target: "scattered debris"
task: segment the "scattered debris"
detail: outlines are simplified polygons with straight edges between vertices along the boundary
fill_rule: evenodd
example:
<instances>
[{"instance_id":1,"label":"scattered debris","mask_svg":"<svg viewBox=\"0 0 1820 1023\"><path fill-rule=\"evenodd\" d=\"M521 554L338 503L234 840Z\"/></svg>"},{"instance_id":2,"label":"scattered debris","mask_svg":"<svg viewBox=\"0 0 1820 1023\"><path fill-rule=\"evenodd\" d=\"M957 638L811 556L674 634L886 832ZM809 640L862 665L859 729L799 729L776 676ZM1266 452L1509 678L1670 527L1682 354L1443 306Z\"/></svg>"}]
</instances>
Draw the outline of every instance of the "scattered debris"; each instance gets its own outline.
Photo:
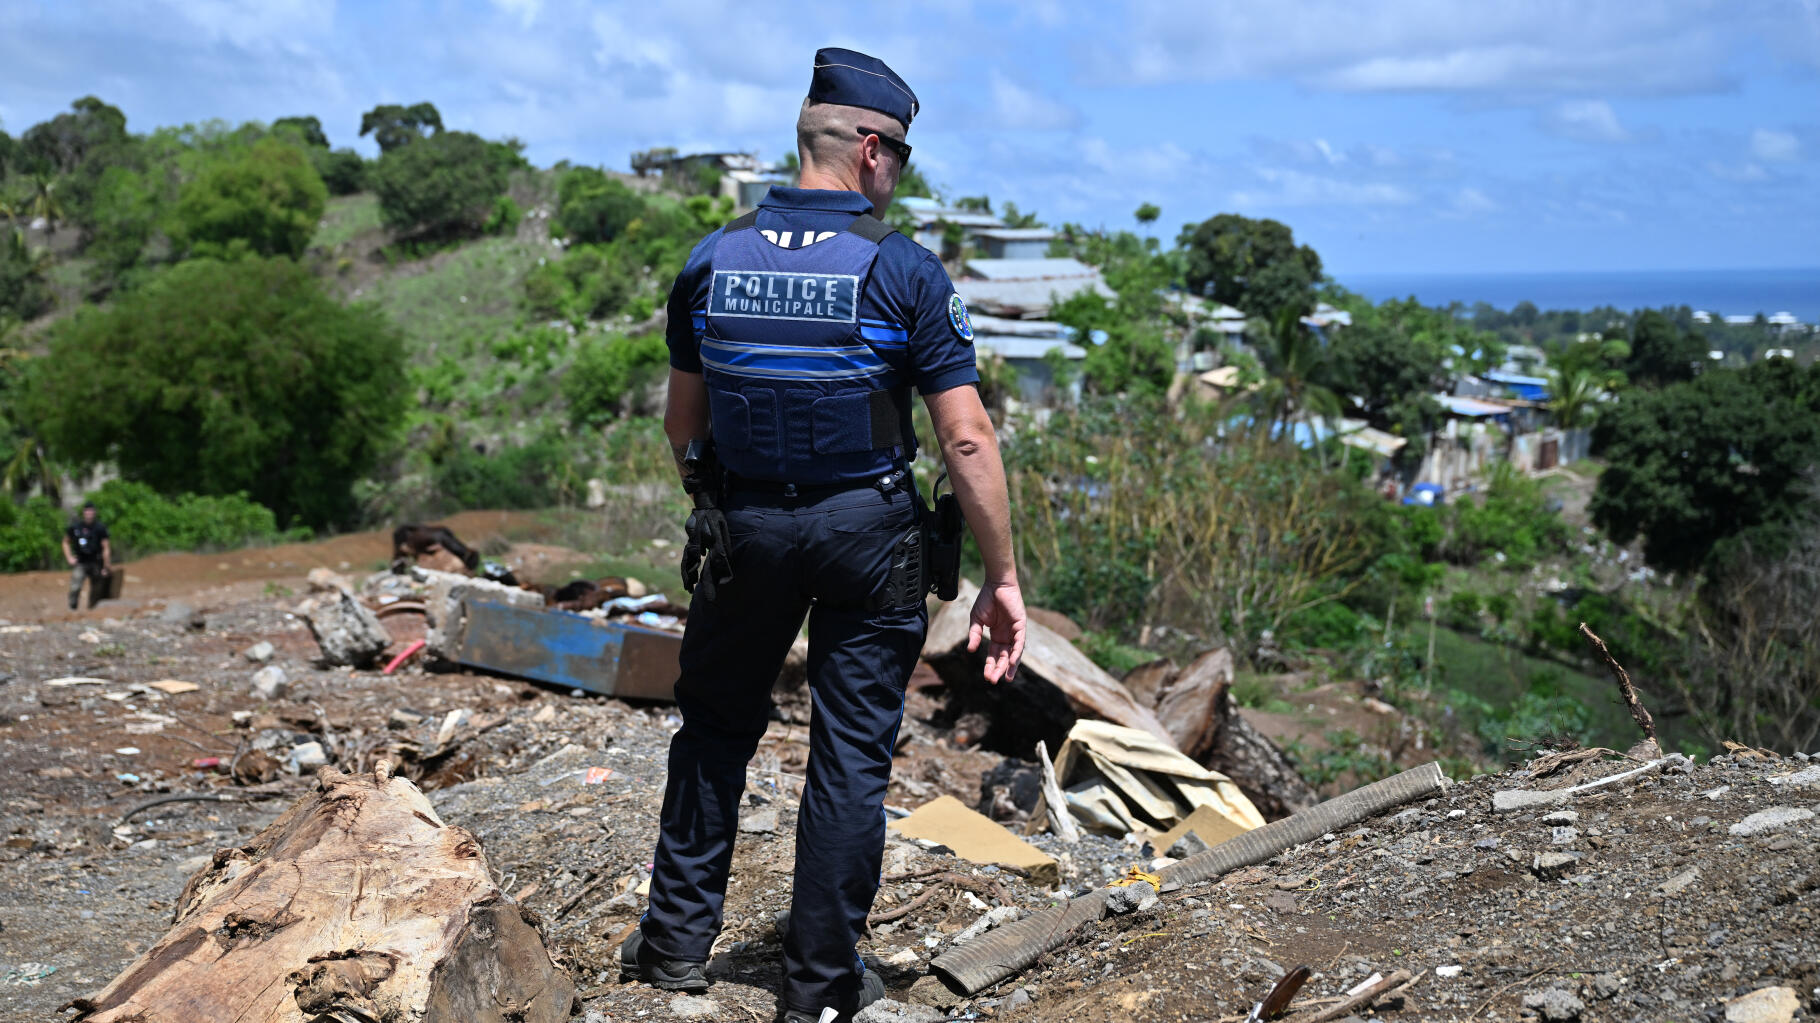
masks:
<instances>
[{"instance_id":1,"label":"scattered debris","mask_svg":"<svg viewBox=\"0 0 1820 1023\"><path fill-rule=\"evenodd\" d=\"M148 687L166 695L179 695L198 691L201 687L195 683L179 680L168 679L147 683Z\"/></svg>"},{"instance_id":2,"label":"scattered debris","mask_svg":"<svg viewBox=\"0 0 1820 1023\"><path fill-rule=\"evenodd\" d=\"M288 691L289 677L282 667L270 665L254 673L251 681L252 691L262 699L269 700L282 699Z\"/></svg>"},{"instance_id":3,"label":"scattered debris","mask_svg":"<svg viewBox=\"0 0 1820 1023\"><path fill-rule=\"evenodd\" d=\"M1771 986L1756 990L1727 1002L1725 1006L1725 1023L1788 1023L1800 1006L1799 997L1793 989L1785 986Z\"/></svg>"},{"instance_id":4,"label":"scattered debris","mask_svg":"<svg viewBox=\"0 0 1820 1023\"><path fill-rule=\"evenodd\" d=\"M391 637L372 610L346 591L339 591L313 600L304 617L321 650L320 662L327 666L366 667L374 663L391 644Z\"/></svg>"},{"instance_id":5,"label":"scattered debris","mask_svg":"<svg viewBox=\"0 0 1820 1023\"><path fill-rule=\"evenodd\" d=\"M1210 810L1229 822L1228 829L1243 832L1264 824L1262 815L1228 777L1201 767L1184 754L1144 732L1099 721L1077 721L1057 753L1054 770L1071 815L1086 829L1118 835L1136 832L1147 835L1170 828L1198 809ZM1033 826L1041 823L1043 812L1032 815ZM1039 799L1039 810L1046 810L1046 799Z\"/></svg>"},{"instance_id":6,"label":"scattered debris","mask_svg":"<svg viewBox=\"0 0 1820 1023\"><path fill-rule=\"evenodd\" d=\"M1780 830L1814 818L1816 812L1803 808L1776 806L1754 813L1729 827L1729 835L1744 837Z\"/></svg>"},{"instance_id":7,"label":"scattered debris","mask_svg":"<svg viewBox=\"0 0 1820 1023\"><path fill-rule=\"evenodd\" d=\"M272 659L276 652L274 645L267 641L260 641L248 647L241 652L241 656L247 660L256 663L263 663Z\"/></svg>"},{"instance_id":8,"label":"scattered debris","mask_svg":"<svg viewBox=\"0 0 1820 1023\"><path fill-rule=\"evenodd\" d=\"M1563 988L1556 987L1524 996L1522 1004L1524 1008L1536 1012L1545 1023L1569 1023L1580 1018L1581 1013L1585 1010L1585 1003Z\"/></svg>"},{"instance_id":9,"label":"scattered debris","mask_svg":"<svg viewBox=\"0 0 1820 1023\"><path fill-rule=\"evenodd\" d=\"M952 796L945 795L922 806L907 817L889 822L889 828L909 838L923 839L952 850L956 856L977 863L1002 865L1026 873L1038 883L1052 886L1059 882L1060 876L1056 861L1047 854L1023 841L997 823L969 808Z\"/></svg>"}]
</instances>

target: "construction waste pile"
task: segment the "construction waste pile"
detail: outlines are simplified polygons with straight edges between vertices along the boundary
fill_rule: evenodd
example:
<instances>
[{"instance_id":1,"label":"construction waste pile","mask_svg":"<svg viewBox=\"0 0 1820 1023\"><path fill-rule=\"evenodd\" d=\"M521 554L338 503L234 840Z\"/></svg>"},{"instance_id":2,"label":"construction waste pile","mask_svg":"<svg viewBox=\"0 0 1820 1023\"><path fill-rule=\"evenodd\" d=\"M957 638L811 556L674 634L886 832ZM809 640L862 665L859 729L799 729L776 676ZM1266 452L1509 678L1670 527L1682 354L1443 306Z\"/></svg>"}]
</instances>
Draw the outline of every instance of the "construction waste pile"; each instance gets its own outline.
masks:
<instances>
[{"instance_id":1,"label":"construction waste pile","mask_svg":"<svg viewBox=\"0 0 1820 1023\"><path fill-rule=\"evenodd\" d=\"M775 716L752 764L709 994L683 995L617 982L616 949L642 913L671 733L676 632L635 620L681 610L627 588L584 613L554 608L544 592L408 564L359 582L318 570L307 598L243 594L202 609L146 606L129 618L0 623L0 768L18 781L0 801L0 1020L480 1021L767 1020L774 1016L810 707L798 651L777 682ZM989 688L965 645L966 593L936 613L909 693L890 793L885 870L860 953L891 991L860 1020L1525 1020L1808 1019L1820 1009L1820 759L1737 747L1700 763L1654 746L1548 752L1505 774L1450 780L1430 762L1322 802L1232 695L1234 660L1224 649L1111 678L1072 644L1066 619L1040 614L1017 681Z\"/></svg>"}]
</instances>

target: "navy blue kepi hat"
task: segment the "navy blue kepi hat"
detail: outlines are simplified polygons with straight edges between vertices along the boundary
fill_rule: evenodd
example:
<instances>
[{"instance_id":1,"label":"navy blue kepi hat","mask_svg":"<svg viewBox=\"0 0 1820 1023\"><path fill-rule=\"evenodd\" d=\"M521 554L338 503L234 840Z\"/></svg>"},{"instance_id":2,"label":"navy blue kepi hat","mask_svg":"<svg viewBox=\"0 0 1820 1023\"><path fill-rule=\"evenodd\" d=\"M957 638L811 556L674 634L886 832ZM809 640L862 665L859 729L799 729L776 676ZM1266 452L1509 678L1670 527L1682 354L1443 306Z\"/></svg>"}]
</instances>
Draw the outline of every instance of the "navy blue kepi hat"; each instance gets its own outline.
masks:
<instances>
[{"instance_id":1,"label":"navy blue kepi hat","mask_svg":"<svg viewBox=\"0 0 1820 1023\"><path fill-rule=\"evenodd\" d=\"M875 110L897 119L907 130L919 106L915 95L906 83L881 60L844 48L828 47L817 50L808 98L812 103L829 103Z\"/></svg>"}]
</instances>

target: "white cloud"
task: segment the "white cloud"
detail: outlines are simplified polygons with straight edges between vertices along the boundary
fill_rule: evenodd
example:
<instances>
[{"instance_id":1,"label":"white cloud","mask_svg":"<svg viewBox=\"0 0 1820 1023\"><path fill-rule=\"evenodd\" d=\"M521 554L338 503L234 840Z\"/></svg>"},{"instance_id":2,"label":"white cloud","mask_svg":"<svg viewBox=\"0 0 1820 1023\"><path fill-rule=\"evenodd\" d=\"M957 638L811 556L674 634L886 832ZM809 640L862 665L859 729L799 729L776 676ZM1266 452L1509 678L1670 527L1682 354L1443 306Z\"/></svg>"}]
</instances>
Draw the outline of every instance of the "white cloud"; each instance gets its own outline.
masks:
<instances>
[{"instance_id":1,"label":"white cloud","mask_svg":"<svg viewBox=\"0 0 1820 1023\"><path fill-rule=\"evenodd\" d=\"M535 23L543 5L543 0L490 0L493 6L509 16L515 17L523 28L529 28Z\"/></svg>"},{"instance_id":2,"label":"white cloud","mask_svg":"<svg viewBox=\"0 0 1820 1023\"><path fill-rule=\"evenodd\" d=\"M335 5L302 0L163 0L152 6L164 8L212 41L226 41L245 49L294 49L301 39L325 36L333 29Z\"/></svg>"},{"instance_id":3,"label":"white cloud","mask_svg":"<svg viewBox=\"0 0 1820 1023\"><path fill-rule=\"evenodd\" d=\"M1739 165L1726 164L1716 161L1709 161L1706 165L1708 172L1716 178L1733 183L1756 183L1768 180L1770 175L1761 164L1748 161Z\"/></svg>"},{"instance_id":4,"label":"white cloud","mask_svg":"<svg viewBox=\"0 0 1820 1023\"><path fill-rule=\"evenodd\" d=\"M1555 105L1541 119L1541 126L1552 134L1579 141L1602 143L1622 143L1631 141L1636 137L1621 124L1615 111L1608 102L1601 100L1566 100Z\"/></svg>"},{"instance_id":5,"label":"white cloud","mask_svg":"<svg viewBox=\"0 0 1820 1023\"><path fill-rule=\"evenodd\" d=\"M991 76L988 89L991 116L1007 129L1035 131L1072 130L1081 124L1081 116L1076 108L1018 84L995 70Z\"/></svg>"},{"instance_id":6,"label":"white cloud","mask_svg":"<svg viewBox=\"0 0 1820 1023\"><path fill-rule=\"evenodd\" d=\"M1738 10L1723 0L1481 0L1473 3L1433 0L1358 3L1353 0L1278 0L1267 5L1243 0L1206 0L1189 6L1172 0L1131 0L1128 16L1112 18L1111 29L1080 49L1096 77L1141 84L1279 78L1337 91L1427 91L1535 96L1570 94L1667 94L1710 91L1730 85L1734 78L1723 68L1739 33L1768 37L1794 30L1801 15L1787 7L1767 4Z\"/></svg>"},{"instance_id":7,"label":"white cloud","mask_svg":"<svg viewBox=\"0 0 1820 1023\"><path fill-rule=\"evenodd\" d=\"M1469 186L1459 189L1452 198L1451 209L1455 214L1462 216L1470 216L1486 214L1498 211L1501 208L1499 204L1479 188Z\"/></svg>"},{"instance_id":8,"label":"white cloud","mask_svg":"<svg viewBox=\"0 0 1820 1023\"><path fill-rule=\"evenodd\" d=\"M1767 162L1792 162L1800 157L1800 143L1795 135L1789 132L1758 128L1751 134L1750 147L1752 154L1759 160Z\"/></svg>"},{"instance_id":9,"label":"white cloud","mask_svg":"<svg viewBox=\"0 0 1820 1023\"><path fill-rule=\"evenodd\" d=\"M1369 206L1406 205L1415 201L1415 195L1404 187L1390 183L1348 181L1291 169L1261 167L1254 170L1255 176L1268 187L1260 189L1242 189L1231 192L1230 199L1235 206L1252 209L1315 206Z\"/></svg>"}]
</instances>

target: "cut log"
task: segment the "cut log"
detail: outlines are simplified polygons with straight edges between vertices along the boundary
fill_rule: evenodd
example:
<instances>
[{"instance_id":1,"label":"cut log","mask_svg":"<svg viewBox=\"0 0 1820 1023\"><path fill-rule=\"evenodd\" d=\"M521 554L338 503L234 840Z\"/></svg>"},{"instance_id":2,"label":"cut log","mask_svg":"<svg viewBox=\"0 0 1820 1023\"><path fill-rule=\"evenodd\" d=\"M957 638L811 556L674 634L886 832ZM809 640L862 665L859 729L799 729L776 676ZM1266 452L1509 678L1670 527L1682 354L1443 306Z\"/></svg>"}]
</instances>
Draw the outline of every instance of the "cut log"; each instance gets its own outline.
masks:
<instances>
[{"instance_id":1,"label":"cut log","mask_svg":"<svg viewBox=\"0 0 1820 1023\"><path fill-rule=\"evenodd\" d=\"M1182 670L1173 660L1165 658L1142 664L1128 672L1121 682L1139 705L1155 709L1157 705L1159 694Z\"/></svg>"},{"instance_id":2,"label":"cut log","mask_svg":"<svg viewBox=\"0 0 1820 1023\"><path fill-rule=\"evenodd\" d=\"M269 1023L376 1020L392 1023L557 1023L569 1017L575 990L570 978L552 962L531 916L493 883L477 840L463 829L443 824L422 792L382 762L372 775L348 776L326 767L318 773L318 786L241 849L223 850L184 887L171 930L98 994L70 1003L83 1023L190 1023L205 1020Z\"/></svg>"},{"instance_id":3,"label":"cut log","mask_svg":"<svg viewBox=\"0 0 1820 1023\"><path fill-rule=\"evenodd\" d=\"M1024 657L1017 678L988 687L981 675L984 649L970 654L966 648L970 611L979 589L964 580L957 599L944 605L931 622L922 655L941 676L956 700L949 705L956 717L971 711L983 712L992 724L984 743L990 749L1022 757L1040 740L1058 748L1076 719L1083 717L1105 720L1170 740L1168 733L1151 709L1140 705L1122 685L1064 637L1034 621L1028 622Z\"/></svg>"},{"instance_id":4,"label":"cut log","mask_svg":"<svg viewBox=\"0 0 1820 1023\"><path fill-rule=\"evenodd\" d=\"M1216 709L1218 725L1207 755L1200 760L1206 766L1230 777L1266 818L1276 820L1315 805L1320 799L1277 745L1245 720L1227 688L1219 697Z\"/></svg>"},{"instance_id":5,"label":"cut log","mask_svg":"<svg viewBox=\"0 0 1820 1023\"><path fill-rule=\"evenodd\" d=\"M1180 750L1191 758L1200 759L1212 748L1221 724L1220 709L1234 677L1234 661L1229 649L1219 648L1201 655L1159 690L1154 706L1157 715Z\"/></svg>"}]
</instances>

